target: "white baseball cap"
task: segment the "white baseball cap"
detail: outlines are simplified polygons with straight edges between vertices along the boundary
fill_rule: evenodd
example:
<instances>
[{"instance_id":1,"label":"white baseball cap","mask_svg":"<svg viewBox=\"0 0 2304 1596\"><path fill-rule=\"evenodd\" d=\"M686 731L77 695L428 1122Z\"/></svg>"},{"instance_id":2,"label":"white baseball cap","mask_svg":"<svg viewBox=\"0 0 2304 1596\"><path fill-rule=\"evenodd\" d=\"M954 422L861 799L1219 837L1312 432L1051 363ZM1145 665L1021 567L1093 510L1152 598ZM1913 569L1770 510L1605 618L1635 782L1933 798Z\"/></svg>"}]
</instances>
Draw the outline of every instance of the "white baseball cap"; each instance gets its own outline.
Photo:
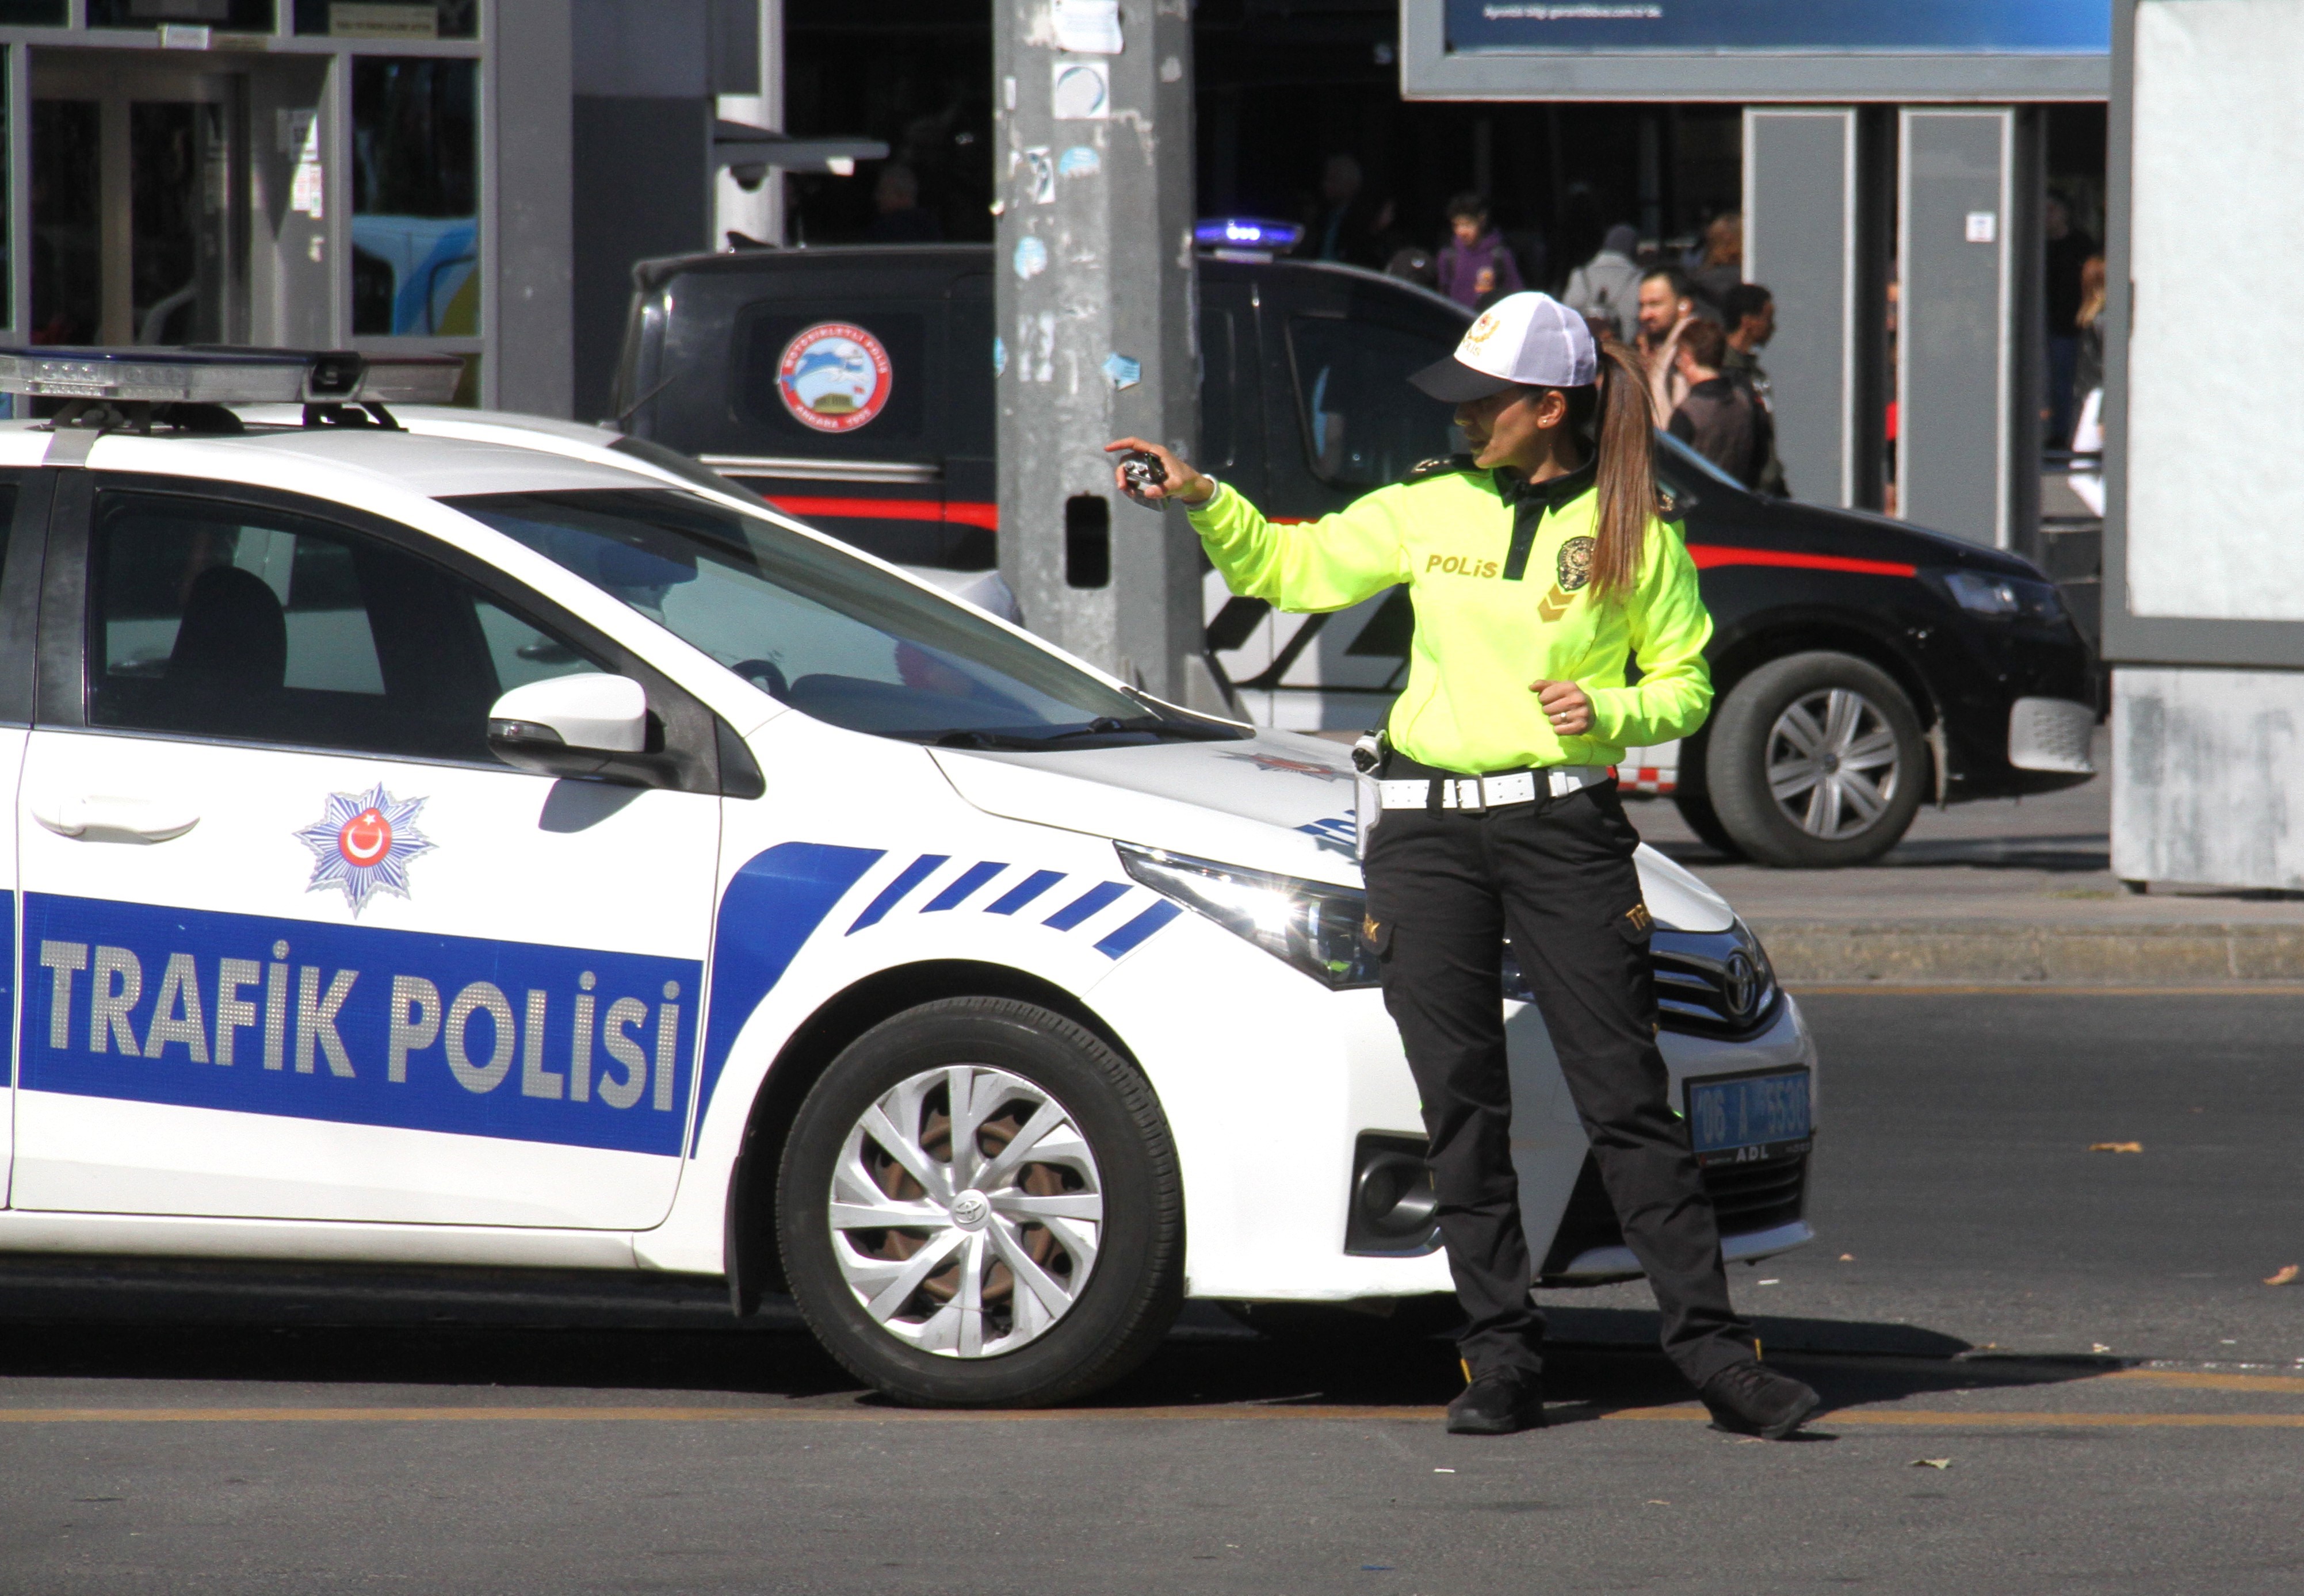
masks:
<instances>
[{"instance_id":1,"label":"white baseball cap","mask_svg":"<svg viewBox=\"0 0 2304 1596\"><path fill-rule=\"evenodd\" d=\"M1483 312L1467 331L1453 355L1413 374L1409 380L1416 388L1433 398L1455 404L1487 397L1514 386L1571 388L1591 385L1597 378L1597 353L1585 318L1541 291L1521 291L1504 297Z\"/></svg>"}]
</instances>

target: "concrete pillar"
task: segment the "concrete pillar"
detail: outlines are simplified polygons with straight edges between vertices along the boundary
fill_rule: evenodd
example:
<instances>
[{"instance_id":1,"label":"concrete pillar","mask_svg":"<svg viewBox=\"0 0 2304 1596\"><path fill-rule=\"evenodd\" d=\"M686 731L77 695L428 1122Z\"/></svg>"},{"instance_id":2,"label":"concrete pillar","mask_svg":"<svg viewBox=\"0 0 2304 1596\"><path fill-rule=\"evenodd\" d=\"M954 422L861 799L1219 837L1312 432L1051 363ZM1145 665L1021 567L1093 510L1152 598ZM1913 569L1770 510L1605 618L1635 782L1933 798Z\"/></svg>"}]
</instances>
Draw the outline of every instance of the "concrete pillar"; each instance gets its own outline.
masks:
<instances>
[{"instance_id":1,"label":"concrete pillar","mask_svg":"<svg viewBox=\"0 0 2304 1596\"><path fill-rule=\"evenodd\" d=\"M1122 434L1155 438L1189 453L1199 431L1194 301L1191 28L1184 0L1114 5L1104 0L996 0L995 16L995 349L981 352L998 370L1000 567L1034 630L1161 698L1214 708L1223 704L1202 653L1197 542L1180 511L1144 510L1114 491L1102 443Z\"/></svg>"},{"instance_id":2,"label":"concrete pillar","mask_svg":"<svg viewBox=\"0 0 2304 1596\"><path fill-rule=\"evenodd\" d=\"M1743 174L1746 280L1767 286L1775 300L1777 330L1761 356L1770 380L1779 454L1792 496L1804 502L1842 507L1858 502L1858 112L1852 107L1754 106L1744 112Z\"/></svg>"},{"instance_id":3,"label":"concrete pillar","mask_svg":"<svg viewBox=\"0 0 2304 1596\"><path fill-rule=\"evenodd\" d=\"M483 259L492 262L496 282L484 333L486 352L481 373L483 402L494 408L563 418L572 416L575 392L572 354L574 214L571 72L572 30L571 0L498 0L487 65L494 163L486 184L493 245Z\"/></svg>"}]
</instances>

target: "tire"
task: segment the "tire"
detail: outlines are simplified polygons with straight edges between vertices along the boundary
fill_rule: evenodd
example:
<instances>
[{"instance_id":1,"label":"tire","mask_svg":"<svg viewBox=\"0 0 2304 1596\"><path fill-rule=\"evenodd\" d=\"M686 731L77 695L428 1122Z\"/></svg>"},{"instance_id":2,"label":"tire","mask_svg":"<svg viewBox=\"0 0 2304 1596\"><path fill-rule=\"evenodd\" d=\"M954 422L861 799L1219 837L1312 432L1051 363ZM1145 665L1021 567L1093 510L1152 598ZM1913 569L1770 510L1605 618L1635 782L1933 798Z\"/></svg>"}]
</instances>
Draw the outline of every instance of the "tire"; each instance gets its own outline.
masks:
<instances>
[{"instance_id":1,"label":"tire","mask_svg":"<svg viewBox=\"0 0 2304 1596\"><path fill-rule=\"evenodd\" d=\"M1918 715L1902 690L1886 673L1865 660L1832 652L1810 652L1770 662L1737 682L1712 720L1706 761L1706 789L1722 828L1755 861L1783 868L1831 868L1863 864L1882 856L1904 835L1921 801L1930 759Z\"/></svg>"},{"instance_id":2,"label":"tire","mask_svg":"<svg viewBox=\"0 0 2304 1596\"><path fill-rule=\"evenodd\" d=\"M1024 1001L964 997L927 1004L884 1021L842 1052L808 1094L794 1122L777 1178L777 1235L787 1279L799 1308L825 1349L859 1378L902 1402L936 1406L1033 1406L1074 1400L1128 1373L1157 1345L1181 1306L1183 1231L1181 1183L1169 1130L1148 1082L1105 1043L1076 1023ZM950 1107L957 1089L977 1121L970 1184L954 1192ZM1050 1120L1027 1149L1043 1156L1010 1159L1004 1149L1035 1123ZM861 1225L877 1209L910 1225Z\"/></svg>"},{"instance_id":3,"label":"tire","mask_svg":"<svg viewBox=\"0 0 2304 1596\"><path fill-rule=\"evenodd\" d=\"M1673 796L1673 801L1682 820L1705 845L1733 860L1743 858L1743 851L1723 825L1707 793L1683 785Z\"/></svg>"}]
</instances>

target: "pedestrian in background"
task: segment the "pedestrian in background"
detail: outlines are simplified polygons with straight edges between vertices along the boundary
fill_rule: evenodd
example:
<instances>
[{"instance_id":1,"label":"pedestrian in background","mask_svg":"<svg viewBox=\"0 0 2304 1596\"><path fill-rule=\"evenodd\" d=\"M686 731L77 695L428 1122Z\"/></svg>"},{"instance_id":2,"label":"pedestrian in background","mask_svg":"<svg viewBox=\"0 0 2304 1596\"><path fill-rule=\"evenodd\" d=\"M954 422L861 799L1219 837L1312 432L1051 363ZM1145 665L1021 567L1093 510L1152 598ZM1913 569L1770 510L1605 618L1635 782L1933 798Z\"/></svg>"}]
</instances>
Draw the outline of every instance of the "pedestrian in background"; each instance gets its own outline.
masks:
<instances>
[{"instance_id":1,"label":"pedestrian in background","mask_svg":"<svg viewBox=\"0 0 2304 1596\"><path fill-rule=\"evenodd\" d=\"M1727 323L1726 300L1728 294L1742 282L1743 238L1741 214L1728 212L1714 218L1706 229L1700 259L1689 275L1694 296Z\"/></svg>"},{"instance_id":2,"label":"pedestrian in background","mask_svg":"<svg viewBox=\"0 0 2304 1596\"><path fill-rule=\"evenodd\" d=\"M1375 268L1385 264L1377 236L1390 218L1376 219L1363 196L1364 174L1357 159L1346 152L1331 155L1324 164L1320 185L1320 201L1299 251L1313 258Z\"/></svg>"},{"instance_id":3,"label":"pedestrian in background","mask_svg":"<svg viewBox=\"0 0 2304 1596\"><path fill-rule=\"evenodd\" d=\"M2076 410L2087 391L2077 380L2080 312L2083 296L2081 276L2087 261L2099 251L2096 241L2072 224L2065 200L2051 194L2043 207L2045 291L2044 317L2047 336L2046 375L2048 389L2043 407L2044 435L2050 439L2068 438L2074 425Z\"/></svg>"},{"instance_id":4,"label":"pedestrian in background","mask_svg":"<svg viewBox=\"0 0 2304 1596\"><path fill-rule=\"evenodd\" d=\"M1680 335L1674 350L1677 375L1687 390L1668 420L1667 431L1749 488L1758 486L1762 460L1758 447L1758 407L1749 392L1720 371L1727 339L1716 323L1693 317Z\"/></svg>"},{"instance_id":5,"label":"pedestrian in background","mask_svg":"<svg viewBox=\"0 0 2304 1596\"><path fill-rule=\"evenodd\" d=\"M1496 299L1525 289L1515 258L1498 232L1491 227L1487 201L1477 194L1467 192L1453 197L1446 211L1453 232L1435 260L1437 291L1470 309L1483 309Z\"/></svg>"},{"instance_id":6,"label":"pedestrian in background","mask_svg":"<svg viewBox=\"0 0 2304 1596\"><path fill-rule=\"evenodd\" d=\"M1637 352L1648 383L1656 424L1663 426L1685 395L1686 386L1677 372L1676 359L1680 337L1697 315L1686 277L1676 266L1654 267L1640 277L1637 296Z\"/></svg>"},{"instance_id":7,"label":"pedestrian in background","mask_svg":"<svg viewBox=\"0 0 2304 1596\"><path fill-rule=\"evenodd\" d=\"M1421 1102L1445 1255L1467 1319L1458 1342L1469 1385L1448 1407L1450 1432L1499 1435L1543 1424L1542 1333L1512 1149L1512 1088L1498 982L1507 933L1529 984L1625 1240L1656 1294L1664 1348L1723 1427L1783 1439L1817 1406L1815 1391L1758 1364L1750 1328L1732 1306L1715 1220L1657 1043L1652 924L1613 768L1625 749L1688 736L1703 724L1713 693L1704 651L1712 631L1688 549L1659 516L1645 382L1620 345L1596 349L1581 318L1543 293L1504 298L1473 323L1454 353L1409 379L1427 396L1450 403L1471 452L1433 461L1314 524L1280 524L1165 448L1131 437L1106 446L1156 453L1166 480L1151 496L1179 499L1227 586L1288 611L1334 612L1405 583L1415 598L1410 674L1381 739L1365 739L1354 760L1378 781L1380 822L1365 833L1366 937Z\"/></svg>"},{"instance_id":8,"label":"pedestrian in background","mask_svg":"<svg viewBox=\"0 0 2304 1596\"><path fill-rule=\"evenodd\" d=\"M2080 273L2081 300L2076 317L2077 349L2073 390L2078 398L2077 418L2069 444L2074 459L2068 480L2072 490L2094 515L2102 516L2105 505L2101 464L2105 441L2102 422L2104 356L2104 316L2106 294L2105 258L2098 253L2083 263Z\"/></svg>"},{"instance_id":9,"label":"pedestrian in background","mask_svg":"<svg viewBox=\"0 0 2304 1596\"><path fill-rule=\"evenodd\" d=\"M1628 342L1636 335L1640 269L1633 258L1638 247L1638 234L1631 225L1620 224L1608 229L1600 249L1590 260L1571 272L1561 302L1584 314L1604 316L1612 322L1616 340Z\"/></svg>"},{"instance_id":10,"label":"pedestrian in background","mask_svg":"<svg viewBox=\"0 0 2304 1596\"><path fill-rule=\"evenodd\" d=\"M1726 347L1719 366L1723 375L1742 386L1753 401L1762 462L1756 489L1775 497L1790 497L1776 444L1772 384L1758 357L1775 329L1775 309L1770 290L1758 283L1739 283L1723 298Z\"/></svg>"}]
</instances>

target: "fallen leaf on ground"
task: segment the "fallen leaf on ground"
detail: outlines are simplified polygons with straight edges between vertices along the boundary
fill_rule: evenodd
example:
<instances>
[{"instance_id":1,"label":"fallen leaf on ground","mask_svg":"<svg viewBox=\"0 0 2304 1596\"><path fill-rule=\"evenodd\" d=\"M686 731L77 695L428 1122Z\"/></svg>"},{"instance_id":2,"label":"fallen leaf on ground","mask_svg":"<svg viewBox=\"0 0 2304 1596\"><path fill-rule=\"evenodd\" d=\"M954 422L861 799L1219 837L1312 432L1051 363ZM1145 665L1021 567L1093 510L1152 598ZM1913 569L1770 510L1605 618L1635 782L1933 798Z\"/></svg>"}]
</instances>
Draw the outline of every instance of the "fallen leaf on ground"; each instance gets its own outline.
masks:
<instances>
[{"instance_id":1,"label":"fallen leaf on ground","mask_svg":"<svg viewBox=\"0 0 2304 1596\"><path fill-rule=\"evenodd\" d=\"M2096 1354L2104 1354L2108 1353L2113 1349L2107 1344L2098 1343L2092 1343L2092 1351Z\"/></svg>"},{"instance_id":2,"label":"fallen leaf on ground","mask_svg":"<svg viewBox=\"0 0 2304 1596\"><path fill-rule=\"evenodd\" d=\"M1924 1466L1940 1470L1948 1469L1952 1461L1948 1458L1933 1458L1923 1457L1912 1459L1910 1466Z\"/></svg>"},{"instance_id":3,"label":"fallen leaf on ground","mask_svg":"<svg viewBox=\"0 0 2304 1596\"><path fill-rule=\"evenodd\" d=\"M2135 1141L2122 1142L2099 1142L2089 1144L2088 1151L2119 1153L2140 1153L2143 1150L2142 1143Z\"/></svg>"},{"instance_id":4,"label":"fallen leaf on ground","mask_svg":"<svg viewBox=\"0 0 2304 1596\"><path fill-rule=\"evenodd\" d=\"M1855 1261L1853 1254L1843 1254L1839 1256L1839 1261L1843 1262L1851 1262Z\"/></svg>"},{"instance_id":5,"label":"fallen leaf on ground","mask_svg":"<svg viewBox=\"0 0 2304 1596\"><path fill-rule=\"evenodd\" d=\"M1432 1471L1436 1474L1452 1474L1457 1472L1455 1469L1436 1467Z\"/></svg>"},{"instance_id":6,"label":"fallen leaf on ground","mask_svg":"<svg viewBox=\"0 0 2304 1596\"><path fill-rule=\"evenodd\" d=\"M1671 1505L1668 1501L1656 1499L1649 1499L1643 1505Z\"/></svg>"},{"instance_id":7,"label":"fallen leaf on ground","mask_svg":"<svg viewBox=\"0 0 2304 1596\"><path fill-rule=\"evenodd\" d=\"M2264 1283L2276 1286L2292 1283L2298 1279L2300 1266L2291 1263L2282 1266L2274 1275L2266 1278Z\"/></svg>"}]
</instances>

